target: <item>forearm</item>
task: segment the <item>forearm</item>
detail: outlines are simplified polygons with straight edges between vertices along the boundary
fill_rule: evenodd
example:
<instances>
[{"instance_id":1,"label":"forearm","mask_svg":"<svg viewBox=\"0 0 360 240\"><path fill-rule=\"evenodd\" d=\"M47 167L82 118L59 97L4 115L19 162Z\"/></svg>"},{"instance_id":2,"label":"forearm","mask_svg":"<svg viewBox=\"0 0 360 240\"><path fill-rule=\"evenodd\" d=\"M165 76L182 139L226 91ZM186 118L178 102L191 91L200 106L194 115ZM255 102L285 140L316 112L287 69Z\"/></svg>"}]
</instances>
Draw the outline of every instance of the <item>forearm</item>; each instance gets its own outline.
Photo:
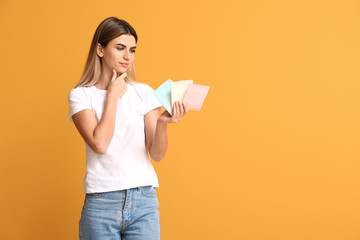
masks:
<instances>
[{"instance_id":1,"label":"forearm","mask_svg":"<svg viewBox=\"0 0 360 240\"><path fill-rule=\"evenodd\" d=\"M94 131L94 139L95 137L97 143L98 149L100 149L102 153L106 153L108 147L110 143L114 133L115 127L116 118L117 104L118 100L110 95L108 95L103 115L101 120L97 126Z\"/></svg>"},{"instance_id":2,"label":"forearm","mask_svg":"<svg viewBox=\"0 0 360 240\"><path fill-rule=\"evenodd\" d=\"M157 121L157 123L154 137L153 142L151 146L150 153L151 158L158 162L164 157L167 149L168 144L167 135L167 123L162 123L164 122Z\"/></svg>"}]
</instances>

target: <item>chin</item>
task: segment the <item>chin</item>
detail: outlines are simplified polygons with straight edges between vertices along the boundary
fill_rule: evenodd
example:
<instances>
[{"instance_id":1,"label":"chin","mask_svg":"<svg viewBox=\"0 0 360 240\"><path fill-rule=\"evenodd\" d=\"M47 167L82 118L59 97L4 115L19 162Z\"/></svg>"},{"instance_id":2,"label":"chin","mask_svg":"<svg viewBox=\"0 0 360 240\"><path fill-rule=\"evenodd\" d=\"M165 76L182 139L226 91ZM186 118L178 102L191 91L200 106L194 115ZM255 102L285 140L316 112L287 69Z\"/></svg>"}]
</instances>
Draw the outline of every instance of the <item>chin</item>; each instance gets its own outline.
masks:
<instances>
[{"instance_id":1,"label":"chin","mask_svg":"<svg viewBox=\"0 0 360 240\"><path fill-rule=\"evenodd\" d=\"M120 74L127 72L127 69L120 68L118 71L118 73L122 73Z\"/></svg>"}]
</instances>

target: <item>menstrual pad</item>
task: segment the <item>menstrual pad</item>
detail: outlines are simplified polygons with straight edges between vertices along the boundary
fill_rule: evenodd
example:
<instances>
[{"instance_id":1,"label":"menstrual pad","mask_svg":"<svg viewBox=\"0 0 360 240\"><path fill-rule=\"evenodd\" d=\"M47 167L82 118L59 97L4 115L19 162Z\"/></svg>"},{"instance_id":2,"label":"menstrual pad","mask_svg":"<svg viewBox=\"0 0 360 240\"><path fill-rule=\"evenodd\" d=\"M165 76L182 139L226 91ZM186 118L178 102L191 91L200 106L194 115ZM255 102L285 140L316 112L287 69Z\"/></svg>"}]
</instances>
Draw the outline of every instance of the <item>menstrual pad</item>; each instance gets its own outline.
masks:
<instances>
[{"instance_id":1,"label":"menstrual pad","mask_svg":"<svg viewBox=\"0 0 360 240\"><path fill-rule=\"evenodd\" d=\"M206 86L195 84L190 84L186 91L184 96L182 100L186 105L189 111L190 110L200 111L206 96L209 90L210 86Z\"/></svg>"},{"instance_id":2,"label":"menstrual pad","mask_svg":"<svg viewBox=\"0 0 360 240\"><path fill-rule=\"evenodd\" d=\"M183 80L181 81L171 82L171 106L173 106L176 100L182 100L187 89L189 85L193 83L193 80Z\"/></svg>"},{"instance_id":3,"label":"menstrual pad","mask_svg":"<svg viewBox=\"0 0 360 240\"><path fill-rule=\"evenodd\" d=\"M154 94L155 96L166 109L169 113L171 116L172 114L171 95L171 84L172 80L170 78L166 81L159 87L154 91Z\"/></svg>"}]
</instances>

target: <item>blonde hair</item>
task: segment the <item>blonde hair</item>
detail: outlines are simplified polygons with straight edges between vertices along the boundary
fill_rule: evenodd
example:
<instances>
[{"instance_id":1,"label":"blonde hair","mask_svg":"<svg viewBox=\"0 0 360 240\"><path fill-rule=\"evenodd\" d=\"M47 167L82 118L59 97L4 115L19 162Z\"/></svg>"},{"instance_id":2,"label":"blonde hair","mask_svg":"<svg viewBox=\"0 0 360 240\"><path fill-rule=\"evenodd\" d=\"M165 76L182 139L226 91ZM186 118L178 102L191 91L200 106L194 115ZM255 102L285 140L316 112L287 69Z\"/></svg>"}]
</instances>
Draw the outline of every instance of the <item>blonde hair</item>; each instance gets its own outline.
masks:
<instances>
[{"instance_id":1,"label":"blonde hair","mask_svg":"<svg viewBox=\"0 0 360 240\"><path fill-rule=\"evenodd\" d=\"M127 34L133 35L137 44L138 38L136 32L125 20L119 19L115 17L110 17L105 19L101 22L97 28L93 37L91 45L85 66L83 73L80 80L75 87L93 86L99 81L101 74L102 59L97 55L97 48L98 42L102 47L106 47L109 42L113 39L119 37L120 35ZM130 65L127 71L127 75L125 78L126 83L136 83L135 68L134 62L132 65Z\"/></svg>"}]
</instances>

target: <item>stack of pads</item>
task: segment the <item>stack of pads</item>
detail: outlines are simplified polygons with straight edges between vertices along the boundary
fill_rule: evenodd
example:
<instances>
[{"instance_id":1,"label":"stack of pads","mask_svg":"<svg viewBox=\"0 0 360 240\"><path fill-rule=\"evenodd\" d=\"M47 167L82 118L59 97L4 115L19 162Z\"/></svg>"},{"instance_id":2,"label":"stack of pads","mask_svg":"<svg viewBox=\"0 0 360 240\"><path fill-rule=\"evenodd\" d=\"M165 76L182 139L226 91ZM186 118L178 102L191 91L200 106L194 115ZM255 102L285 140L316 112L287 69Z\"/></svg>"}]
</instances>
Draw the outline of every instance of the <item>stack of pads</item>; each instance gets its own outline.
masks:
<instances>
[{"instance_id":1,"label":"stack of pads","mask_svg":"<svg viewBox=\"0 0 360 240\"><path fill-rule=\"evenodd\" d=\"M169 113L172 116L172 107L175 102L179 100L183 101L189 110L200 111L206 96L208 92L210 87L196 84L193 84L193 80L185 80L173 82L170 78L161 85L161 86L157 88L154 92L155 97L159 100Z\"/></svg>"}]
</instances>

